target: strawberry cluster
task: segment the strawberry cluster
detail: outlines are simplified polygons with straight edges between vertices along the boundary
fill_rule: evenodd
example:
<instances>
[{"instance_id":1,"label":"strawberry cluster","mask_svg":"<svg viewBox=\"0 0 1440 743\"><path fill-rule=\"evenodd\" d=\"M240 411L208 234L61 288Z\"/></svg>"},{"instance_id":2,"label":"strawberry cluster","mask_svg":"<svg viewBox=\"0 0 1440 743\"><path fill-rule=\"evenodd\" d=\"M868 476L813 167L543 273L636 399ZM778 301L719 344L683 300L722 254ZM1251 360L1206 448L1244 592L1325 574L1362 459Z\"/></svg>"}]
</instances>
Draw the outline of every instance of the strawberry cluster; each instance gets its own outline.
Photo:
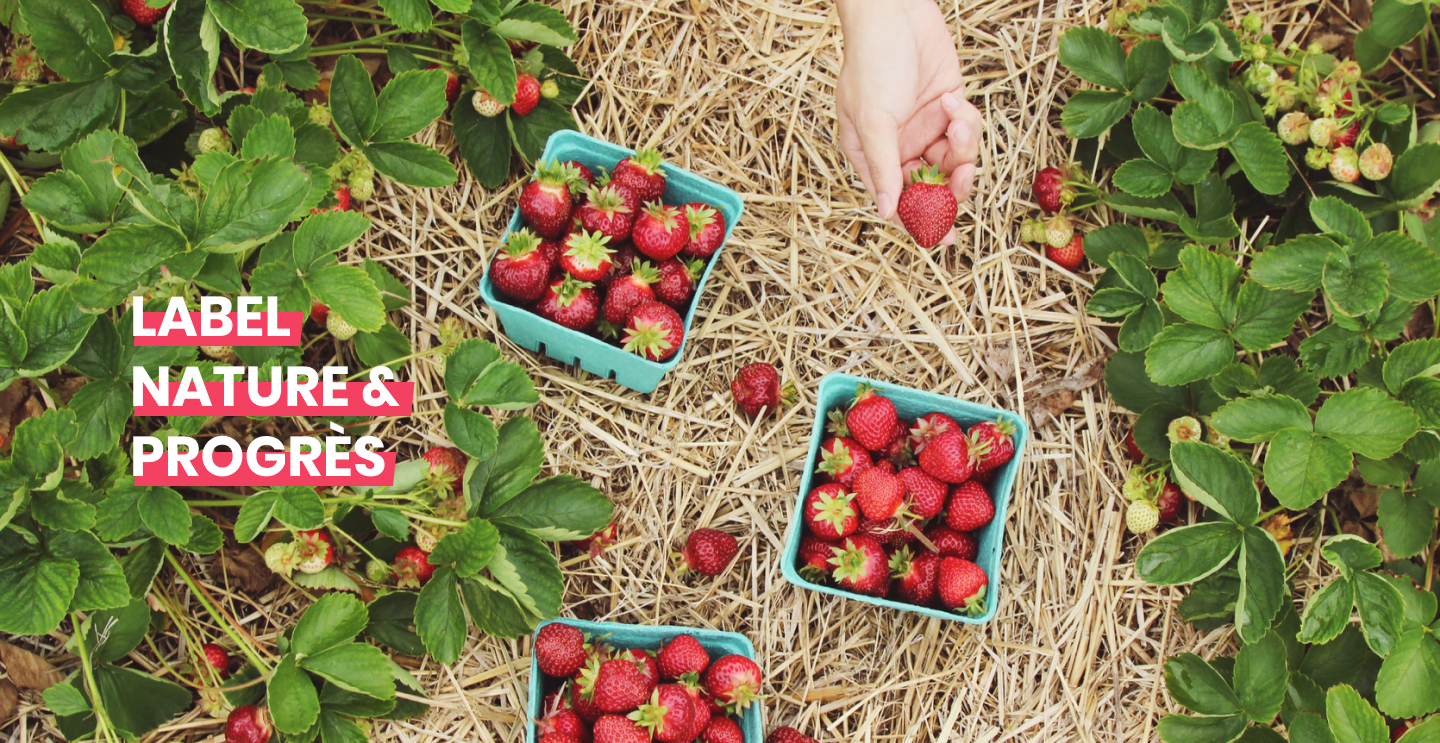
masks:
<instances>
[{"instance_id":1,"label":"strawberry cluster","mask_svg":"<svg viewBox=\"0 0 1440 743\"><path fill-rule=\"evenodd\" d=\"M1182 508L1190 499L1179 487L1168 479L1165 465L1150 461L1136 444L1133 427L1124 441L1127 456L1133 464L1122 486L1122 495L1127 501L1125 516L1127 529L1137 535L1150 532L1163 523L1175 523L1180 521ZM1182 416L1170 422L1166 433L1171 441L1201 441L1204 435L1200 421L1190 416ZM1212 431L1212 439L1220 434Z\"/></svg>"},{"instance_id":2,"label":"strawberry cluster","mask_svg":"<svg viewBox=\"0 0 1440 743\"><path fill-rule=\"evenodd\" d=\"M535 637L534 655L551 691L545 695L541 719L537 720L534 739L542 743L685 743L743 743L744 739L736 717L758 700L762 682L761 671L754 661L741 655L727 655L714 659L700 642L686 633L673 638L655 652L640 648L621 648L586 635L576 627L558 621L542 627Z\"/></svg>"},{"instance_id":3,"label":"strawberry cluster","mask_svg":"<svg viewBox=\"0 0 1440 743\"><path fill-rule=\"evenodd\" d=\"M666 178L659 153L645 149L618 162L609 174L596 175L576 161L543 163L522 190L518 207L527 227L512 233L490 264L490 282L508 300L568 329L601 337L652 361L667 361L679 351L684 338L683 314L691 305L700 276L723 242L727 223L717 208L700 202L677 204L665 203Z\"/></svg>"},{"instance_id":4,"label":"strawberry cluster","mask_svg":"<svg viewBox=\"0 0 1440 743\"><path fill-rule=\"evenodd\" d=\"M1056 167L1046 167L1037 173L1032 184L1032 192L1035 200L1049 217L1045 219L1028 218L1021 224L1021 238L1026 242L1044 244L1047 259L1072 272L1078 269L1084 260L1083 236L1075 230L1066 211L1075 203L1078 188L1088 191L1093 190L1079 172L1072 172L1070 180Z\"/></svg>"},{"instance_id":5,"label":"strawberry cluster","mask_svg":"<svg viewBox=\"0 0 1440 743\"><path fill-rule=\"evenodd\" d=\"M912 421L901 420L893 402L863 384L848 410L830 412L832 436L821 443L817 474L821 483L807 495L801 516L806 531L799 546L799 572L811 581L830 582L848 591L924 606L937 606L974 616L984 613L988 577L974 561L979 550L975 532L992 522L997 512L987 486L995 471L1014 457L1014 427L1005 421L982 421L965 429L950 416L933 411Z\"/></svg>"}]
</instances>

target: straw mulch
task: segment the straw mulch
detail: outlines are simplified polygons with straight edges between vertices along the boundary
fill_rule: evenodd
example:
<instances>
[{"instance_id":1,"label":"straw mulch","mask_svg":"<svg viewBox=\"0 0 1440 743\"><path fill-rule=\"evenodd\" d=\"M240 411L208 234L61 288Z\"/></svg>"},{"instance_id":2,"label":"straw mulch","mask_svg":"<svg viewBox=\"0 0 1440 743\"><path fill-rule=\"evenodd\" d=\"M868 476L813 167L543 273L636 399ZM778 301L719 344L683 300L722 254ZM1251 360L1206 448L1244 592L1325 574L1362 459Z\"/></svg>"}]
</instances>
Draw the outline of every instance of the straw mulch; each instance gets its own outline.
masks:
<instances>
[{"instance_id":1,"label":"straw mulch","mask_svg":"<svg viewBox=\"0 0 1440 743\"><path fill-rule=\"evenodd\" d=\"M562 1L583 35L574 55L595 83L577 112L584 132L627 145L659 147L672 161L743 193L747 211L706 290L684 360L653 395L641 395L515 347L479 298L478 281L513 206L519 185L490 193L467 177L449 189L414 191L386 182L366 209L377 226L350 258L375 257L414 287L414 303L396 319L418 350L438 346L438 322L455 315L477 336L494 340L534 375L543 398L533 411L547 436L549 469L588 478L616 502L622 540L599 561L565 548L566 615L608 621L715 628L743 633L754 642L767 679L766 728L790 724L822 741L1148 740L1170 705L1163 688L1163 659L1186 649L1211 654L1229 642L1229 633L1197 634L1175 616L1181 591L1143 585L1130 564L1140 542L1124 533L1120 439L1127 425L1098 383L1111 342L1080 309L1094 276L1063 271L1016 238L1019 221L1035 212L1027 183L1038 168L1068 159L1055 114L1077 82L1059 67L1055 48L1064 29L1101 20L1111 5L1099 2L944 2L974 102L989 119L975 195L962 209L957 246L921 251L897 227L876 221L871 203L836 147L832 88L840 66L841 39L832 0ZM1035 428L1006 523L1002 606L990 625L970 628L799 590L783 580L779 562L803 464L819 378L840 370L1026 413ZM401 741L523 741L529 644L476 637L452 668L425 662L415 670L432 694L434 710L420 720L376 724L376 739ZM772 362L801 389L801 402L776 418L751 423L736 413L727 387L734 371L752 361ZM719 580L676 580L670 558L678 540L699 525L739 535L742 555ZM434 358L411 363L424 414L386 427L379 435L406 448L442 443L443 384ZM295 595L289 587L254 598L239 619L270 640ZM155 739L218 739L218 721L195 711L160 730ZM1277 4L1270 17L1284 41L1304 31L1308 10ZM44 740L55 733L23 702L17 740ZM452 147L447 126L427 134L441 149Z\"/></svg>"}]
</instances>

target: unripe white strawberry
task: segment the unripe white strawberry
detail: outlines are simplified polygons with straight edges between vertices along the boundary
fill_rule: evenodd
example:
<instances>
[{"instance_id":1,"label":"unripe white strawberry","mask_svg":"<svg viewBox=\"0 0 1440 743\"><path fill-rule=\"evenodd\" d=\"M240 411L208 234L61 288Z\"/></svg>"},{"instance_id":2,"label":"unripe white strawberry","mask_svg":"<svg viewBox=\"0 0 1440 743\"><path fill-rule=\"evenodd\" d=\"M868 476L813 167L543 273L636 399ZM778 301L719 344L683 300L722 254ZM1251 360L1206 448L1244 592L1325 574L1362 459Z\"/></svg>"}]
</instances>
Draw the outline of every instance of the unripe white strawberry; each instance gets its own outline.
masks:
<instances>
[{"instance_id":1,"label":"unripe white strawberry","mask_svg":"<svg viewBox=\"0 0 1440 743\"><path fill-rule=\"evenodd\" d=\"M1033 243L1045 242L1045 225L1041 220L1033 218L1026 218L1022 223L1020 233L1021 239L1026 242Z\"/></svg>"},{"instance_id":2,"label":"unripe white strawberry","mask_svg":"<svg viewBox=\"0 0 1440 743\"><path fill-rule=\"evenodd\" d=\"M330 110L327 105L321 103L317 103L307 108L307 113L308 117L311 122L323 127L328 127L332 122L332 118Z\"/></svg>"},{"instance_id":3,"label":"unripe white strawberry","mask_svg":"<svg viewBox=\"0 0 1440 743\"><path fill-rule=\"evenodd\" d=\"M552 78L546 80L541 84L540 91L541 96L548 99L552 99L558 97L559 93L558 83Z\"/></svg>"},{"instance_id":4,"label":"unripe white strawberry","mask_svg":"<svg viewBox=\"0 0 1440 743\"><path fill-rule=\"evenodd\" d=\"M1361 68L1358 62L1351 60L1345 60L1336 64L1328 77L1333 80L1338 80L1342 86L1351 86L1358 82L1361 76Z\"/></svg>"},{"instance_id":5,"label":"unripe white strawberry","mask_svg":"<svg viewBox=\"0 0 1440 743\"><path fill-rule=\"evenodd\" d=\"M1172 444L1184 441L1199 441L1202 435L1200 422L1192 416L1183 416L1170 421L1167 430L1167 436Z\"/></svg>"},{"instance_id":6,"label":"unripe white strawberry","mask_svg":"<svg viewBox=\"0 0 1440 743\"><path fill-rule=\"evenodd\" d=\"M1159 512L1157 507L1150 502L1141 500L1132 502L1126 508L1126 523L1128 530L1134 534L1143 534L1154 529L1159 524Z\"/></svg>"},{"instance_id":7,"label":"unripe white strawberry","mask_svg":"<svg viewBox=\"0 0 1440 743\"><path fill-rule=\"evenodd\" d=\"M1312 147L1307 152L1305 158L1305 162L1307 166L1313 169L1323 169L1327 167L1332 157L1331 151L1320 147Z\"/></svg>"},{"instance_id":8,"label":"unripe white strawberry","mask_svg":"<svg viewBox=\"0 0 1440 743\"><path fill-rule=\"evenodd\" d=\"M1277 132L1282 141L1289 145L1298 145L1308 141L1311 122L1307 114L1300 111L1295 111L1282 116L1277 125Z\"/></svg>"},{"instance_id":9,"label":"unripe white strawberry","mask_svg":"<svg viewBox=\"0 0 1440 743\"><path fill-rule=\"evenodd\" d=\"M334 548L330 535L322 529L300 531L296 533L296 552L299 559L296 569L303 573L310 574L318 573L330 565L334 560Z\"/></svg>"},{"instance_id":10,"label":"unripe white strawberry","mask_svg":"<svg viewBox=\"0 0 1440 743\"><path fill-rule=\"evenodd\" d=\"M337 340L343 341L348 340L356 334L357 329L332 309L326 321L326 327L329 333Z\"/></svg>"},{"instance_id":11,"label":"unripe white strawberry","mask_svg":"<svg viewBox=\"0 0 1440 743\"><path fill-rule=\"evenodd\" d=\"M1062 248L1069 244L1074 235L1074 230L1068 218L1063 214L1055 214L1045 224L1045 242L1052 247Z\"/></svg>"},{"instance_id":12,"label":"unripe white strawberry","mask_svg":"<svg viewBox=\"0 0 1440 743\"><path fill-rule=\"evenodd\" d=\"M233 145L228 135L223 129L216 127L211 127L201 132L197 141L198 151L202 154L208 154L214 152L229 152Z\"/></svg>"},{"instance_id":13,"label":"unripe white strawberry","mask_svg":"<svg viewBox=\"0 0 1440 743\"><path fill-rule=\"evenodd\" d=\"M433 552L438 542L438 538L430 532L423 529L416 528L414 531L414 540L417 546L423 551L428 553Z\"/></svg>"},{"instance_id":14,"label":"unripe white strawberry","mask_svg":"<svg viewBox=\"0 0 1440 743\"><path fill-rule=\"evenodd\" d=\"M296 545L292 542L276 542L267 549L264 555L266 566L274 573L287 577L292 575L300 561L300 559Z\"/></svg>"},{"instance_id":15,"label":"unripe white strawberry","mask_svg":"<svg viewBox=\"0 0 1440 743\"><path fill-rule=\"evenodd\" d=\"M1311 143L1317 147L1326 148L1333 144L1336 131L1336 122L1328 116L1312 120L1309 130L1309 136Z\"/></svg>"},{"instance_id":16,"label":"unripe white strawberry","mask_svg":"<svg viewBox=\"0 0 1440 743\"><path fill-rule=\"evenodd\" d=\"M500 103L491 95L486 91L482 89L477 89L473 95L471 102L473 107L478 114L488 118L497 116L505 110L506 106Z\"/></svg>"},{"instance_id":17,"label":"unripe white strawberry","mask_svg":"<svg viewBox=\"0 0 1440 743\"><path fill-rule=\"evenodd\" d=\"M1361 175L1370 180L1377 181L1386 178L1390 173L1393 162L1393 155L1387 145L1380 142L1372 143L1359 157L1359 168Z\"/></svg>"},{"instance_id":18,"label":"unripe white strawberry","mask_svg":"<svg viewBox=\"0 0 1440 743\"><path fill-rule=\"evenodd\" d=\"M361 202L365 202L371 199L374 195L375 187L373 178L358 179L354 174L348 181L351 198L356 201Z\"/></svg>"},{"instance_id":19,"label":"unripe white strawberry","mask_svg":"<svg viewBox=\"0 0 1440 743\"><path fill-rule=\"evenodd\" d=\"M1359 164L1359 159L1354 149L1350 147L1340 147L1333 152L1328 166L1330 174L1337 180L1347 183L1352 183L1360 177Z\"/></svg>"},{"instance_id":20,"label":"unripe white strawberry","mask_svg":"<svg viewBox=\"0 0 1440 743\"><path fill-rule=\"evenodd\" d=\"M235 355L233 347L229 346L201 346L200 350L207 355L217 360L226 361L233 359Z\"/></svg>"}]
</instances>

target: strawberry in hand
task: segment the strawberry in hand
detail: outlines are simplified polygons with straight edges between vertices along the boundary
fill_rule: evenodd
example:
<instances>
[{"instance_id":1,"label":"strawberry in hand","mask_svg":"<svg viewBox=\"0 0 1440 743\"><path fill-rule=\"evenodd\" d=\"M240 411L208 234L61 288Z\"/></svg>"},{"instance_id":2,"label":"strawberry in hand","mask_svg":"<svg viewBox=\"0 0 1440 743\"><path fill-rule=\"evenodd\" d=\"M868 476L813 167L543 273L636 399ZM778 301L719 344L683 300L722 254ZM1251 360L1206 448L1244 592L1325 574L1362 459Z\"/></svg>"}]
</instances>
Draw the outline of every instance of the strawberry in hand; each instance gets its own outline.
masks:
<instances>
[{"instance_id":1,"label":"strawberry in hand","mask_svg":"<svg viewBox=\"0 0 1440 743\"><path fill-rule=\"evenodd\" d=\"M928 249L940 244L943 238L950 233L958 212L958 203L954 194L948 187L948 179L933 166L926 166L912 172L912 183L901 195L897 210L901 222L920 247Z\"/></svg>"}]
</instances>

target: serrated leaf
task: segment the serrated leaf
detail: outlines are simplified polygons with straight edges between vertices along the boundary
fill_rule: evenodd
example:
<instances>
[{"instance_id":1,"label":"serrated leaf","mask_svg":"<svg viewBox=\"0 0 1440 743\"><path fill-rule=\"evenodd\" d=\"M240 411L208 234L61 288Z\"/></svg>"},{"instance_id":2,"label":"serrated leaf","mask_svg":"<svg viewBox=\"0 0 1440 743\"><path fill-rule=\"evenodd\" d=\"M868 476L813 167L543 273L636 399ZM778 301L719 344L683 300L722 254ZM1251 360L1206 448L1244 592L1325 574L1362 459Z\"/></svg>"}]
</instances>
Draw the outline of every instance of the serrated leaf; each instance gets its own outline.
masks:
<instances>
[{"instance_id":1,"label":"serrated leaf","mask_svg":"<svg viewBox=\"0 0 1440 743\"><path fill-rule=\"evenodd\" d=\"M560 475L535 482L513 498L488 512L489 518L497 524L513 526L527 531L539 538L550 541L570 541L584 538L604 528L613 517L613 507L609 500L584 481L569 475Z\"/></svg>"},{"instance_id":2,"label":"serrated leaf","mask_svg":"<svg viewBox=\"0 0 1440 743\"><path fill-rule=\"evenodd\" d=\"M1360 210L1336 197L1315 198L1310 202L1309 211L1312 219L1322 232L1348 243L1368 240L1372 235L1372 229Z\"/></svg>"},{"instance_id":3,"label":"serrated leaf","mask_svg":"<svg viewBox=\"0 0 1440 743\"><path fill-rule=\"evenodd\" d=\"M1396 232L1387 232L1376 236L1356 247L1356 251L1373 252L1385 266L1388 274L1388 288L1391 295L1410 302L1426 301L1440 292L1440 255L1426 246L1411 238Z\"/></svg>"},{"instance_id":4,"label":"serrated leaf","mask_svg":"<svg viewBox=\"0 0 1440 743\"><path fill-rule=\"evenodd\" d=\"M1273 131L1262 122L1251 121L1240 126L1228 146L1250 183L1259 191L1266 194L1279 194L1285 192L1290 180L1289 163L1283 143Z\"/></svg>"},{"instance_id":5,"label":"serrated leaf","mask_svg":"<svg viewBox=\"0 0 1440 743\"><path fill-rule=\"evenodd\" d=\"M1246 281L1239 289L1236 306L1235 321L1230 330L1231 338L1242 347L1251 351L1264 351L1282 342L1291 335L1294 325L1301 315L1309 309L1313 299L1313 293L1301 293L1280 289L1268 289L1253 281Z\"/></svg>"},{"instance_id":6,"label":"serrated leaf","mask_svg":"<svg viewBox=\"0 0 1440 743\"><path fill-rule=\"evenodd\" d=\"M520 604L526 611L542 618L552 618L558 614L564 581L554 556L537 537L519 529L503 525L497 525L500 535L500 542L488 566L491 574Z\"/></svg>"},{"instance_id":7,"label":"serrated leaf","mask_svg":"<svg viewBox=\"0 0 1440 743\"><path fill-rule=\"evenodd\" d=\"M1220 432L1232 438L1248 443L1254 443L1271 440L1277 433L1286 429L1302 429L1309 432L1312 425L1310 416L1304 405L1297 400L1283 395L1263 395L1237 399L1221 408L1212 415L1210 423Z\"/></svg>"},{"instance_id":8,"label":"serrated leaf","mask_svg":"<svg viewBox=\"0 0 1440 743\"><path fill-rule=\"evenodd\" d=\"M1375 683L1376 700L1387 715L1401 719L1427 714L1440 708L1440 647L1432 634L1421 627L1406 631L1382 665ZM1434 729L1436 717L1426 723Z\"/></svg>"},{"instance_id":9,"label":"serrated leaf","mask_svg":"<svg viewBox=\"0 0 1440 743\"><path fill-rule=\"evenodd\" d=\"M1146 371L1150 378L1160 385L1181 385L1210 377L1217 373L1235 358L1234 342L1222 331L1191 323L1178 323L1166 327L1157 335L1146 353Z\"/></svg>"},{"instance_id":10,"label":"serrated leaf","mask_svg":"<svg viewBox=\"0 0 1440 743\"><path fill-rule=\"evenodd\" d=\"M81 570L75 560L61 558L27 546L24 550L8 551L0 561L0 631L23 635L45 634L55 629L63 618L75 594Z\"/></svg>"},{"instance_id":11,"label":"serrated leaf","mask_svg":"<svg viewBox=\"0 0 1440 743\"><path fill-rule=\"evenodd\" d=\"M1313 291L1321 287L1326 261L1329 255L1340 250L1339 246L1328 238L1317 235L1300 235L1285 243L1267 248L1252 261L1250 269L1252 276L1263 285L1273 288L1297 291Z\"/></svg>"},{"instance_id":12,"label":"serrated leaf","mask_svg":"<svg viewBox=\"0 0 1440 743\"><path fill-rule=\"evenodd\" d=\"M1117 123L1130 111L1131 100L1124 92L1114 91L1083 90L1075 93L1066 103L1061 114L1061 122L1068 136L1079 139L1095 137L1106 132Z\"/></svg>"},{"instance_id":13,"label":"serrated leaf","mask_svg":"<svg viewBox=\"0 0 1440 743\"><path fill-rule=\"evenodd\" d=\"M343 594L326 594L308 608L294 627L290 648L297 658L304 658L350 642L364 629L369 620L365 605L357 598Z\"/></svg>"},{"instance_id":14,"label":"serrated leaf","mask_svg":"<svg viewBox=\"0 0 1440 743\"><path fill-rule=\"evenodd\" d=\"M447 393L452 401L464 405L488 406L506 410L524 409L538 401L533 382L522 367L502 359L499 350L492 344L475 338L459 343L447 359L445 381Z\"/></svg>"},{"instance_id":15,"label":"serrated leaf","mask_svg":"<svg viewBox=\"0 0 1440 743\"><path fill-rule=\"evenodd\" d=\"M540 472L545 460L543 443L535 423L527 415L509 418L498 431L496 451L492 458L478 463L466 483L467 499L474 504L473 510L480 515L487 516L526 488Z\"/></svg>"},{"instance_id":16,"label":"serrated leaf","mask_svg":"<svg viewBox=\"0 0 1440 743\"><path fill-rule=\"evenodd\" d=\"M372 142L385 142L403 140L419 132L443 115L447 104L445 94L447 74L444 70L434 69L401 73L387 83L379 94L374 128L369 137Z\"/></svg>"},{"instance_id":17,"label":"serrated leaf","mask_svg":"<svg viewBox=\"0 0 1440 743\"><path fill-rule=\"evenodd\" d=\"M287 654L276 665L266 685L269 711L275 728L283 732L296 735L303 733L311 728L319 717L320 707L317 692L312 681L299 667L293 654Z\"/></svg>"},{"instance_id":18,"label":"serrated leaf","mask_svg":"<svg viewBox=\"0 0 1440 743\"><path fill-rule=\"evenodd\" d=\"M1098 86L1115 89L1127 89L1126 55L1118 38L1102 29L1093 27L1078 27L1067 31L1060 39L1059 52L1061 64L1082 79Z\"/></svg>"},{"instance_id":19,"label":"serrated leaf","mask_svg":"<svg viewBox=\"0 0 1440 743\"><path fill-rule=\"evenodd\" d=\"M528 634L537 625L534 616L523 610L513 597L496 584L477 575L460 583L465 604L476 627L487 634L496 637L513 638Z\"/></svg>"},{"instance_id":20,"label":"serrated leaf","mask_svg":"<svg viewBox=\"0 0 1440 743\"><path fill-rule=\"evenodd\" d=\"M1433 376L1440 373L1440 338L1426 338L1406 342L1392 349L1384 363L1383 374L1386 385L1393 394L1399 395L1404 383L1417 376Z\"/></svg>"},{"instance_id":21,"label":"serrated leaf","mask_svg":"<svg viewBox=\"0 0 1440 743\"><path fill-rule=\"evenodd\" d=\"M413 33L422 32L429 29L433 21L433 11L428 0L379 0L379 6L393 22L403 30Z\"/></svg>"},{"instance_id":22,"label":"serrated leaf","mask_svg":"<svg viewBox=\"0 0 1440 743\"><path fill-rule=\"evenodd\" d=\"M448 158L428 146L406 141L375 142L365 145L363 149L377 172L406 185L429 188L448 186L456 180L456 173Z\"/></svg>"},{"instance_id":23,"label":"serrated leaf","mask_svg":"<svg viewBox=\"0 0 1440 743\"><path fill-rule=\"evenodd\" d=\"M207 7L218 25L226 31L240 45L268 53L282 53L295 49L306 40L306 22L303 10L292 0L207 0Z\"/></svg>"},{"instance_id":24,"label":"serrated leaf","mask_svg":"<svg viewBox=\"0 0 1440 743\"><path fill-rule=\"evenodd\" d=\"M91 82L68 82L52 83L10 93L0 103L0 131L16 132L17 142L39 150L58 151L112 122L119 106L121 91L113 77L105 76Z\"/></svg>"},{"instance_id":25,"label":"serrated leaf","mask_svg":"<svg viewBox=\"0 0 1440 743\"><path fill-rule=\"evenodd\" d=\"M1303 341L1300 347L1300 356L1307 370L1319 377L1326 378L1347 375L1363 364L1368 357L1368 343L1362 334L1334 325L1329 325Z\"/></svg>"},{"instance_id":26,"label":"serrated leaf","mask_svg":"<svg viewBox=\"0 0 1440 743\"><path fill-rule=\"evenodd\" d=\"M1389 731L1379 713L1351 686L1342 684L1330 688L1326 695L1326 714L1331 732L1337 743L1384 743L1389 738Z\"/></svg>"},{"instance_id":27,"label":"serrated leaf","mask_svg":"<svg viewBox=\"0 0 1440 743\"><path fill-rule=\"evenodd\" d=\"M1158 197L1170 191L1173 180L1172 173L1164 166L1149 159L1137 158L1123 163L1113 174L1112 179L1116 186L1127 193L1140 197Z\"/></svg>"},{"instance_id":28,"label":"serrated leaf","mask_svg":"<svg viewBox=\"0 0 1440 743\"><path fill-rule=\"evenodd\" d=\"M123 137L114 131L105 130L94 133L66 149L61 157L62 170L50 173L36 181L22 200L27 209L46 218L54 227L74 232L98 232L110 226L116 217L125 211L124 190L106 162L116 143Z\"/></svg>"},{"instance_id":29,"label":"serrated leaf","mask_svg":"<svg viewBox=\"0 0 1440 743\"><path fill-rule=\"evenodd\" d=\"M305 286L313 297L330 307L331 313L338 315L357 329L366 332L377 332L385 322L383 301L374 283L362 269L356 266L331 264L317 269L305 278Z\"/></svg>"},{"instance_id":30,"label":"serrated leaf","mask_svg":"<svg viewBox=\"0 0 1440 743\"><path fill-rule=\"evenodd\" d=\"M325 520L325 509L315 488L307 486L282 486L276 490L276 498L272 514L275 518L293 529L315 529L321 527Z\"/></svg>"},{"instance_id":31,"label":"serrated leaf","mask_svg":"<svg viewBox=\"0 0 1440 743\"><path fill-rule=\"evenodd\" d=\"M1399 639L1404 623L1404 600L1397 588L1379 575L1368 572L1356 572L1353 578L1357 608L1366 642L1377 655L1386 656L1391 653Z\"/></svg>"},{"instance_id":32,"label":"serrated leaf","mask_svg":"<svg viewBox=\"0 0 1440 743\"><path fill-rule=\"evenodd\" d=\"M1175 700L1189 710L1204 715L1224 716L1241 712L1240 701L1225 679L1208 663L1194 653L1181 653L1166 660L1164 668L1166 689Z\"/></svg>"},{"instance_id":33,"label":"serrated leaf","mask_svg":"<svg viewBox=\"0 0 1440 743\"><path fill-rule=\"evenodd\" d=\"M1330 642L1343 631L1351 616L1355 596L1353 583L1344 577L1333 581L1317 592L1307 601L1302 618L1302 627L1298 637L1303 643L1324 644Z\"/></svg>"},{"instance_id":34,"label":"serrated leaf","mask_svg":"<svg viewBox=\"0 0 1440 743\"><path fill-rule=\"evenodd\" d=\"M1257 526L1249 525L1245 527L1237 564L1241 579L1241 590L1235 607L1235 623L1241 637L1248 643L1258 642L1269 630L1287 595L1284 557L1276 540L1269 532Z\"/></svg>"},{"instance_id":35,"label":"serrated leaf","mask_svg":"<svg viewBox=\"0 0 1440 743\"><path fill-rule=\"evenodd\" d=\"M1265 482L1272 493L1285 507L1297 510L1306 508L1342 482L1351 470L1352 458L1348 449L1342 444L1328 437L1296 429L1280 431L1272 440L1264 466Z\"/></svg>"},{"instance_id":36,"label":"serrated leaf","mask_svg":"<svg viewBox=\"0 0 1440 743\"><path fill-rule=\"evenodd\" d=\"M382 650L372 645L354 642L348 642L320 652L300 661L301 667L346 690L383 700L395 698L395 687L390 673L389 660Z\"/></svg>"},{"instance_id":37,"label":"serrated leaf","mask_svg":"<svg viewBox=\"0 0 1440 743\"><path fill-rule=\"evenodd\" d=\"M1384 265L1375 254L1369 253L1351 255L1341 252L1335 252L1327 255L1322 283L1326 297L1339 311L1354 318L1380 309L1388 295L1388 274Z\"/></svg>"},{"instance_id":38,"label":"serrated leaf","mask_svg":"<svg viewBox=\"0 0 1440 743\"><path fill-rule=\"evenodd\" d=\"M484 117L475 112L472 105L457 105L451 112L452 132L461 156L477 181L488 188L495 188L501 185L510 172L513 155L507 126L503 117Z\"/></svg>"},{"instance_id":39,"label":"serrated leaf","mask_svg":"<svg viewBox=\"0 0 1440 743\"><path fill-rule=\"evenodd\" d=\"M1315 432L1327 435L1359 454L1375 459L1383 459L1395 453L1419 428L1418 418L1406 406L1378 390L1371 388L1357 388L1333 394L1316 413Z\"/></svg>"},{"instance_id":40,"label":"serrated leaf","mask_svg":"<svg viewBox=\"0 0 1440 743\"><path fill-rule=\"evenodd\" d=\"M429 558L433 565L453 565L459 578L465 578L475 575L487 567L499 542L499 533L496 528L489 520L475 518L467 521L465 527L441 538Z\"/></svg>"},{"instance_id":41,"label":"serrated leaf","mask_svg":"<svg viewBox=\"0 0 1440 743\"><path fill-rule=\"evenodd\" d=\"M486 90L500 103L508 106L514 102L517 77L513 56L505 39L493 30L486 28L476 21L468 20L461 27L462 44L467 54L468 65L480 88Z\"/></svg>"},{"instance_id":42,"label":"serrated leaf","mask_svg":"<svg viewBox=\"0 0 1440 743\"><path fill-rule=\"evenodd\" d=\"M1398 201L1413 201L1423 199L1432 193L1440 181L1440 144L1431 142L1413 145L1408 148L1396 158L1388 182Z\"/></svg>"},{"instance_id":43,"label":"serrated leaf","mask_svg":"<svg viewBox=\"0 0 1440 743\"><path fill-rule=\"evenodd\" d=\"M1242 646L1237 653L1234 674L1234 691L1240 705L1251 720L1260 723L1268 723L1279 713L1286 690L1288 677L1286 646L1280 636L1272 631L1255 643Z\"/></svg>"},{"instance_id":44,"label":"serrated leaf","mask_svg":"<svg viewBox=\"0 0 1440 743\"><path fill-rule=\"evenodd\" d=\"M566 46L576 43L578 37L574 29L564 15L557 9L541 3L528 2L517 6L505 13L501 19L493 25L494 32L506 39L528 41L550 46Z\"/></svg>"},{"instance_id":45,"label":"serrated leaf","mask_svg":"<svg viewBox=\"0 0 1440 743\"><path fill-rule=\"evenodd\" d=\"M428 651L438 662L448 664L457 661L466 639L466 618L458 590L456 574L452 568L447 566L438 568L420 592L415 609L415 623L416 631Z\"/></svg>"},{"instance_id":46,"label":"serrated leaf","mask_svg":"<svg viewBox=\"0 0 1440 743\"><path fill-rule=\"evenodd\" d=\"M1157 585L1177 585L1191 583L1213 573L1228 563L1240 545L1242 534L1233 524L1222 522L1210 522L1172 529L1147 542L1135 559L1136 572L1147 582Z\"/></svg>"},{"instance_id":47,"label":"serrated leaf","mask_svg":"<svg viewBox=\"0 0 1440 743\"><path fill-rule=\"evenodd\" d=\"M1386 547L1399 558L1412 557L1422 552L1435 528L1436 522L1436 508L1418 496L1406 494L1396 488L1380 492L1378 522Z\"/></svg>"},{"instance_id":48,"label":"serrated leaf","mask_svg":"<svg viewBox=\"0 0 1440 743\"><path fill-rule=\"evenodd\" d=\"M30 36L30 41L48 66L64 79L79 82L94 80L110 70L109 60L114 52L113 37L103 12L93 3L71 2L47 2L43 0L23 0L20 4L20 12Z\"/></svg>"},{"instance_id":49,"label":"serrated leaf","mask_svg":"<svg viewBox=\"0 0 1440 743\"><path fill-rule=\"evenodd\" d=\"M363 64L352 55L343 55L337 60L330 90L330 104L333 120L337 130L351 147L358 147L367 141L374 130L378 109L377 99L370 77Z\"/></svg>"}]
</instances>

